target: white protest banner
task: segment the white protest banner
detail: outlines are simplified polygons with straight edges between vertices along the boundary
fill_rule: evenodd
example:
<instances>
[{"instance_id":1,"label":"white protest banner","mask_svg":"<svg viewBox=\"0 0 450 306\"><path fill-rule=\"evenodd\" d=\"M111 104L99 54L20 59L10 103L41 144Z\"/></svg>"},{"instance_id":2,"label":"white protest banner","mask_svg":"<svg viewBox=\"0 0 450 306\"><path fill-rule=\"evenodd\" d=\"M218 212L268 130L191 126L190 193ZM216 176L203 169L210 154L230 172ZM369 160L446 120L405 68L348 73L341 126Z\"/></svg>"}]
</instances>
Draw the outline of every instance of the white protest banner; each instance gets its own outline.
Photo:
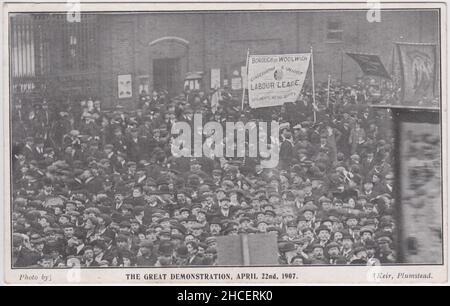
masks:
<instances>
[{"instance_id":1,"label":"white protest banner","mask_svg":"<svg viewBox=\"0 0 450 306\"><path fill-rule=\"evenodd\" d=\"M249 103L250 107L255 108L274 106L282 105L287 102L294 102L300 93L308 70L310 59L310 53L305 53L301 54L273 55L250 55L248 63L248 81Z\"/></svg>"}]
</instances>

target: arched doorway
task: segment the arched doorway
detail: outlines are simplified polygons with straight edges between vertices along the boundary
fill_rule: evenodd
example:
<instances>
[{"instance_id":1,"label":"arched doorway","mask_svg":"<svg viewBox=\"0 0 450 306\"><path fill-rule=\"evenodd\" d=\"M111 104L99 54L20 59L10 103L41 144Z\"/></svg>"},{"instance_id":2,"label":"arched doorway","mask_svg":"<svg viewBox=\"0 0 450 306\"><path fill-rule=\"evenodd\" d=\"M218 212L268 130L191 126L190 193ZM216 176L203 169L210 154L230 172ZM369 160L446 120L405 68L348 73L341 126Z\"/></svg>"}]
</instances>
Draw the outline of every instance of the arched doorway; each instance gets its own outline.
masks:
<instances>
[{"instance_id":1,"label":"arched doorway","mask_svg":"<svg viewBox=\"0 0 450 306\"><path fill-rule=\"evenodd\" d=\"M183 91L183 86L184 76L189 70L189 41L182 38L167 36L156 39L149 43L149 47L150 65L149 69L152 82L152 88L157 91L166 90L169 92L169 96L177 95Z\"/></svg>"}]
</instances>

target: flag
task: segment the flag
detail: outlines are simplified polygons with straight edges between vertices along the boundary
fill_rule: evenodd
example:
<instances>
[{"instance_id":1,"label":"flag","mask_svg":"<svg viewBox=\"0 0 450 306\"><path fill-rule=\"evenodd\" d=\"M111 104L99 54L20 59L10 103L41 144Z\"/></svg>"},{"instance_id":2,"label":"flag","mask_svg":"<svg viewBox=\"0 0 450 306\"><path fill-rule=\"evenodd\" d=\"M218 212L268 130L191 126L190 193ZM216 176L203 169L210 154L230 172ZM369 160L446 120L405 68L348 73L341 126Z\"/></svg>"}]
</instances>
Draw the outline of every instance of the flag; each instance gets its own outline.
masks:
<instances>
[{"instance_id":1,"label":"flag","mask_svg":"<svg viewBox=\"0 0 450 306\"><path fill-rule=\"evenodd\" d=\"M251 108L257 108L273 106L278 106L288 102L295 102L301 91L309 65L311 54L305 53L303 54L271 55L250 55L248 62L248 74L247 78L249 98L249 104Z\"/></svg>"},{"instance_id":2,"label":"flag","mask_svg":"<svg viewBox=\"0 0 450 306\"><path fill-rule=\"evenodd\" d=\"M432 99L434 96L434 92L436 80L436 45L432 44L397 43L398 58L400 62L402 97L402 101L405 103L416 103L425 99Z\"/></svg>"},{"instance_id":3,"label":"flag","mask_svg":"<svg viewBox=\"0 0 450 306\"><path fill-rule=\"evenodd\" d=\"M378 55L367 54L349 53L345 53L350 57L357 62L364 74L371 76L377 76L390 79L390 77Z\"/></svg>"}]
</instances>

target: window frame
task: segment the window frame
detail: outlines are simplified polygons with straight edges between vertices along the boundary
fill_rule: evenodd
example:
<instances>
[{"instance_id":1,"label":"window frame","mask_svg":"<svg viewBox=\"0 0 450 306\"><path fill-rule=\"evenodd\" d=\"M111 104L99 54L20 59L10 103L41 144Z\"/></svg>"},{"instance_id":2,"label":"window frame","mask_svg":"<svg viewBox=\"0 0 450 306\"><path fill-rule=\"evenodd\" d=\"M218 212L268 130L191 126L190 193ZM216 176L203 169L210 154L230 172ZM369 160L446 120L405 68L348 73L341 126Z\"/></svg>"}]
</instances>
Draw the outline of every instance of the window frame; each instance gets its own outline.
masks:
<instances>
[{"instance_id":1,"label":"window frame","mask_svg":"<svg viewBox=\"0 0 450 306\"><path fill-rule=\"evenodd\" d=\"M326 42L329 43L343 43L344 41L344 36L343 38L344 33L343 24L342 20L338 19L328 19L326 22ZM330 33L331 34L338 34L340 35L340 39L336 38L329 38ZM339 26L336 28L332 28L331 29L330 24L336 23Z\"/></svg>"}]
</instances>

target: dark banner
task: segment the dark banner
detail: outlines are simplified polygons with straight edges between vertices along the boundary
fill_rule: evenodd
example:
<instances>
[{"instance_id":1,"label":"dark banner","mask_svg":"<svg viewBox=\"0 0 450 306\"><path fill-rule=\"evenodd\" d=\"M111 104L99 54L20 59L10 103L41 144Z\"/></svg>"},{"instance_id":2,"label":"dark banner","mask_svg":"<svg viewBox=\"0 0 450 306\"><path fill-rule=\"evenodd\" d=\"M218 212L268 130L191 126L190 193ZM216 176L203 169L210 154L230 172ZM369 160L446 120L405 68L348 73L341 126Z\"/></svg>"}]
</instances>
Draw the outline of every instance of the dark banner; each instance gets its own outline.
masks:
<instances>
[{"instance_id":1,"label":"dark banner","mask_svg":"<svg viewBox=\"0 0 450 306\"><path fill-rule=\"evenodd\" d=\"M357 62L364 74L371 76L377 76L389 79L391 78L380 59L378 55L365 54L349 53L345 53L350 57Z\"/></svg>"},{"instance_id":2,"label":"dark banner","mask_svg":"<svg viewBox=\"0 0 450 306\"><path fill-rule=\"evenodd\" d=\"M402 87L402 101L406 104L415 104L428 106L432 106L435 95L436 71L436 45L432 44L410 44L398 43L397 47L400 63Z\"/></svg>"}]
</instances>

